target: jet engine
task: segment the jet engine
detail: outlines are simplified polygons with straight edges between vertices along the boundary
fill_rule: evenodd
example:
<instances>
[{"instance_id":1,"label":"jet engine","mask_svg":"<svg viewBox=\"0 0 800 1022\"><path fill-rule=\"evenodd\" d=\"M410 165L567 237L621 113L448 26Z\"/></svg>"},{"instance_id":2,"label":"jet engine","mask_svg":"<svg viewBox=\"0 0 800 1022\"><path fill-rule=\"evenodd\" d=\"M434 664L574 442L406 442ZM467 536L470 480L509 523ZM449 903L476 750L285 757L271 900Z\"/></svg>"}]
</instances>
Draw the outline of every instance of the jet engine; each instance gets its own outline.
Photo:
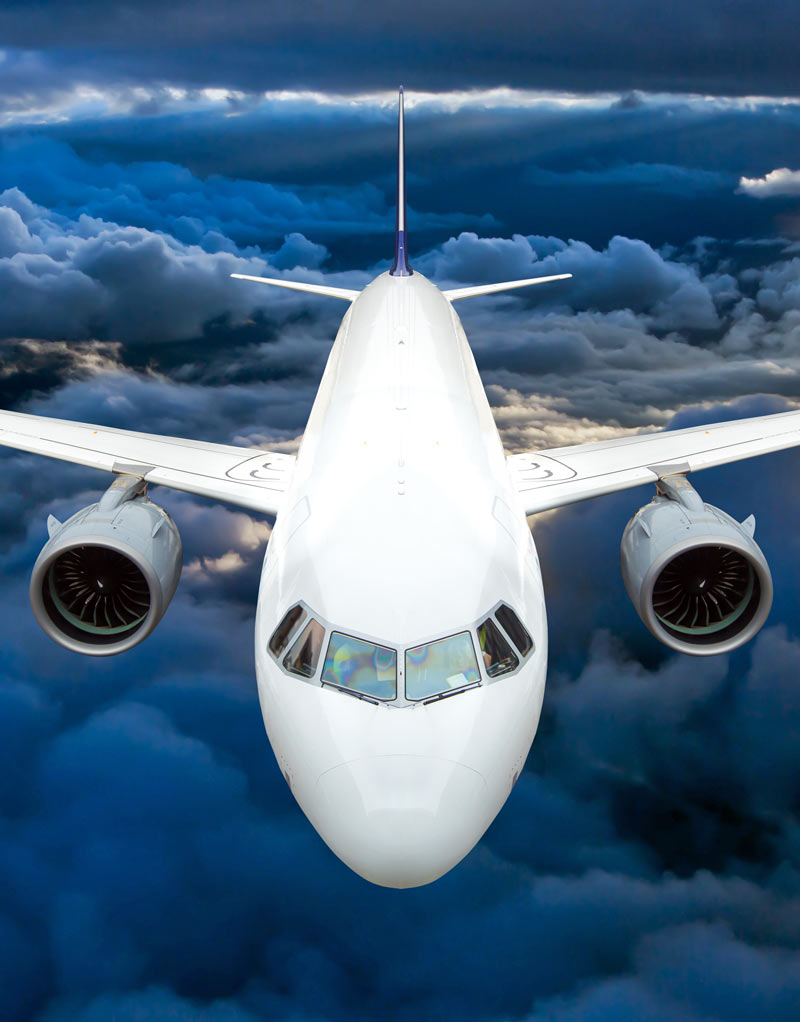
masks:
<instances>
[{"instance_id":1,"label":"jet engine","mask_svg":"<svg viewBox=\"0 0 800 1022\"><path fill-rule=\"evenodd\" d=\"M35 563L30 584L30 598L37 621L50 637L69 650L93 656L104 656L122 652L140 643L160 621L176 590L182 567L182 545L178 531L168 513L146 497L146 483L139 477L119 475L98 503L83 509L62 524L52 516L47 520L50 537Z\"/></svg>"},{"instance_id":2,"label":"jet engine","mask_svg":"<svg viewBox=\"0 0 800 1022\"><path fill-rule=\"evenodd\" d=\"M634 515L625 528L621 546L621 566L626 589L643 622L659 640L677 651L702 656L726 652L743 645L759 631L769 614L773 591L771 573L762 552L754 540L755 522L753 515L740 524L720 509L705 503L683 474L659 479L656 497Z\"/></svg>"}]
</instances>

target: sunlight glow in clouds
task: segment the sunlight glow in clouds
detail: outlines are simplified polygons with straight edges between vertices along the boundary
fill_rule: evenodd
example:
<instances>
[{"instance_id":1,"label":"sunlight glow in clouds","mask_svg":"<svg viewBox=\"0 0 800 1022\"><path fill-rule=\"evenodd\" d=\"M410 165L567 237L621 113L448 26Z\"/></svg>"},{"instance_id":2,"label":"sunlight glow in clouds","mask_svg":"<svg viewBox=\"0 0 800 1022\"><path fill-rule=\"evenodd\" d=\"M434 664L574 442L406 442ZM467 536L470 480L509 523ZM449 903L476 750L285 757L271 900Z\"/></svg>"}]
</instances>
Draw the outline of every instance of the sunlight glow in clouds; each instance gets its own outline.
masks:
<instances>
[{"instance_id":1,"label":"sunlight glow in clouds","mask_svg":"<svg viewBox=\"0 0 800 1022\"><path fill-rule=\"evenodd\" d=\"M52 74L51 59L44 51L7 49L0 51L0 128L14 125L59 123L66 121L125 117L129 115L168 114L214 111L232 116L261 107L312 107L343 110L393 108L396 102L396 89L346 93L304 89L254 91L214 86L193 88L172 84L113 82L98 84L88 79L64 80ZM487 109L534 109L539 108L604 110L618 106L685 106L708 109L752 110L763 107L800 105L800 97L734 96L635 91L558 91L501 86L436 92L410 90L405 105L453 113L466 108Z\"/></svg>"}]
</instances>

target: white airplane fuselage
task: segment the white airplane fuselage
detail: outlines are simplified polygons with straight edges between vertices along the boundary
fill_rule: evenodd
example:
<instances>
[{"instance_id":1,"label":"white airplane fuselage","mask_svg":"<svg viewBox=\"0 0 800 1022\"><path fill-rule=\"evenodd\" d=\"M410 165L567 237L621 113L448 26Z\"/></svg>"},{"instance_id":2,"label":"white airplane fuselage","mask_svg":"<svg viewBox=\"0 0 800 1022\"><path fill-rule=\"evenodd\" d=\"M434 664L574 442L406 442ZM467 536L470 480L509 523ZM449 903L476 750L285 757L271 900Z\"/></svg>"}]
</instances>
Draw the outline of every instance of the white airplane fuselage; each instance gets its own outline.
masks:
<instances>
[{"instance_id":1,"label":"white airplane fuselage","mask_svg":"<svg viewBox=\"0 0 800 1022\"><path fill-rule=\"evenodd\" d=\"M523 510L509 478L504 451L468 342L451 302L421 274L403 277L381 274L352 304L341 324L306 428L292 480L268 546L260 584L255 639L259 697L270 742L295 798L322 838L345 863L370 882L392 887L409 887L431 882L455 865L473 847L503 805L525 761L538 724L545 685L547 654L546 618L539 563ZM294 676L268 651L268 640L288 609L300 602L330 630L357 636L397 651L399 702L371 702L321 682ZM430 702L403 700L404 651L421 643L471 630L502 602L514 609L534 640L534 648L514 673L490 679L481 663L481 684Z\"/></svg>"}]
</instances>

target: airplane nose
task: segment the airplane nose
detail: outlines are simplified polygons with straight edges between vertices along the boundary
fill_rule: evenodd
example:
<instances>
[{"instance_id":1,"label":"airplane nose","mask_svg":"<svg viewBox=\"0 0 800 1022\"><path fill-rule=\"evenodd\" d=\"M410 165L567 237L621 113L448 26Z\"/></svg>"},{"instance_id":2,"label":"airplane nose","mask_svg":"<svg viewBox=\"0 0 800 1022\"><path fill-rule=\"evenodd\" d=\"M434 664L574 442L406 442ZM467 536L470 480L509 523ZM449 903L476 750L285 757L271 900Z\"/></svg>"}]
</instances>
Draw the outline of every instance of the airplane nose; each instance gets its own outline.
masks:
<instances>
[{"instance_id":1,"label":"airplane nose","mask_svg":"<svg viewBox=\"0 0 800 1022\"><path fill-rule=\"evenodd\" d=\"M363 878L378 885L396 888L414 887L433 882L460 861L480 838L490 819L485 781L479 773L461 764L437 758L399 755L386 755L355 760L324 772L317 783L314 825L334 853Z\"/></svg>"}]
</instances>

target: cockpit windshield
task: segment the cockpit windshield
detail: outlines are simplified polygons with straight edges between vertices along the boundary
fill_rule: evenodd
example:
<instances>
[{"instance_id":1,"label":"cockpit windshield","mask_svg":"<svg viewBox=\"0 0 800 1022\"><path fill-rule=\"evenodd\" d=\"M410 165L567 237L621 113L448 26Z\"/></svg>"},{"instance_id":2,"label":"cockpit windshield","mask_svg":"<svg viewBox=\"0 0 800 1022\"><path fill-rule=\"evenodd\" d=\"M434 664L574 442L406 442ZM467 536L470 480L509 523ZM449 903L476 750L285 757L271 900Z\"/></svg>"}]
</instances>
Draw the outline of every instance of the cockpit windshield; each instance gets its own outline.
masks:
<instances>
[{"instance_id":1,"label":"cockpit windshield","mask_svg":"<svg viewBox=\"0 0 800 1022\"><path fill-rule=\"evenodd\" d=\"M285 668L291 672L310 679L315 673L326 630L317 620L311 619L297 638L283 661Z\"/></svg>"},{"instance_id":2,"label":"cockpit windshield","mask_svg":"<svg viewBox=\"0 0 800 1022\"><path fill-rule=\"evenodd\" d=\"M502 604L497 609L495 616L525 658L533 647L533 640L527 630L511 607Z\"/></svg>"},{"instance_id":3,"label":"cockpit windshield","mask_svg":"<svg viewBox=\"0 0 800 1022\"><path fill-rule=\"evenodd\" d=\"M394 700L397 695L397 655L396 650L333 631L322 671L322 682L381 700Z\"/></svg>"},{"instance_id":4,"label":"cockpit windshield","mask_svg":"<svg viewBox=\"0 0 800 1022\"><path fill-rule=\"evenodd\" d=\"M269 650L275 657L279 657L285 650L292 632L297 624L303 617L305 613L301 605L294 605L284 616L269 641Z\"/></svg>"},{"instance_id":5,"label":"cockpit windshield","mask_svg":"<svg viewBox=\"0 0 800 1022\"><path fill-rule=\"evenodd\" d=\"M510 645L490 617L477 628L480 646L487 674L491 678L516 670L519 665L519 659L513 651Z\"/></svg>"},{"instance_id":6,"label":"cockpit windshield","mask_svg":"<svg viewBox=\"0 0 800 1022\"><path fill-rule=\"evenodd\" d=\"M516 613L508 604L500 603L486 617L458 633L404 649L381 644L333 629L331 625L316 617L306 604L298 602L286 610L268 641L267 650L284 670L315 685L329 686L370 700L402 705L435 699L516 673L535 647L532 637Z\"/></svg>"},{"instance_id":7,"label":"cockpit windshield","mask_svg":"<svg viewBox=\"0 0 800 1022\"><path fill-rule=\"evenodd\" d=\"M406 683L406 697L410 700L421 700L478 683L480 676L470 633L465 631L449 637L420 645L407 651L405 661Z\"/></svg>"}]
</instances>

